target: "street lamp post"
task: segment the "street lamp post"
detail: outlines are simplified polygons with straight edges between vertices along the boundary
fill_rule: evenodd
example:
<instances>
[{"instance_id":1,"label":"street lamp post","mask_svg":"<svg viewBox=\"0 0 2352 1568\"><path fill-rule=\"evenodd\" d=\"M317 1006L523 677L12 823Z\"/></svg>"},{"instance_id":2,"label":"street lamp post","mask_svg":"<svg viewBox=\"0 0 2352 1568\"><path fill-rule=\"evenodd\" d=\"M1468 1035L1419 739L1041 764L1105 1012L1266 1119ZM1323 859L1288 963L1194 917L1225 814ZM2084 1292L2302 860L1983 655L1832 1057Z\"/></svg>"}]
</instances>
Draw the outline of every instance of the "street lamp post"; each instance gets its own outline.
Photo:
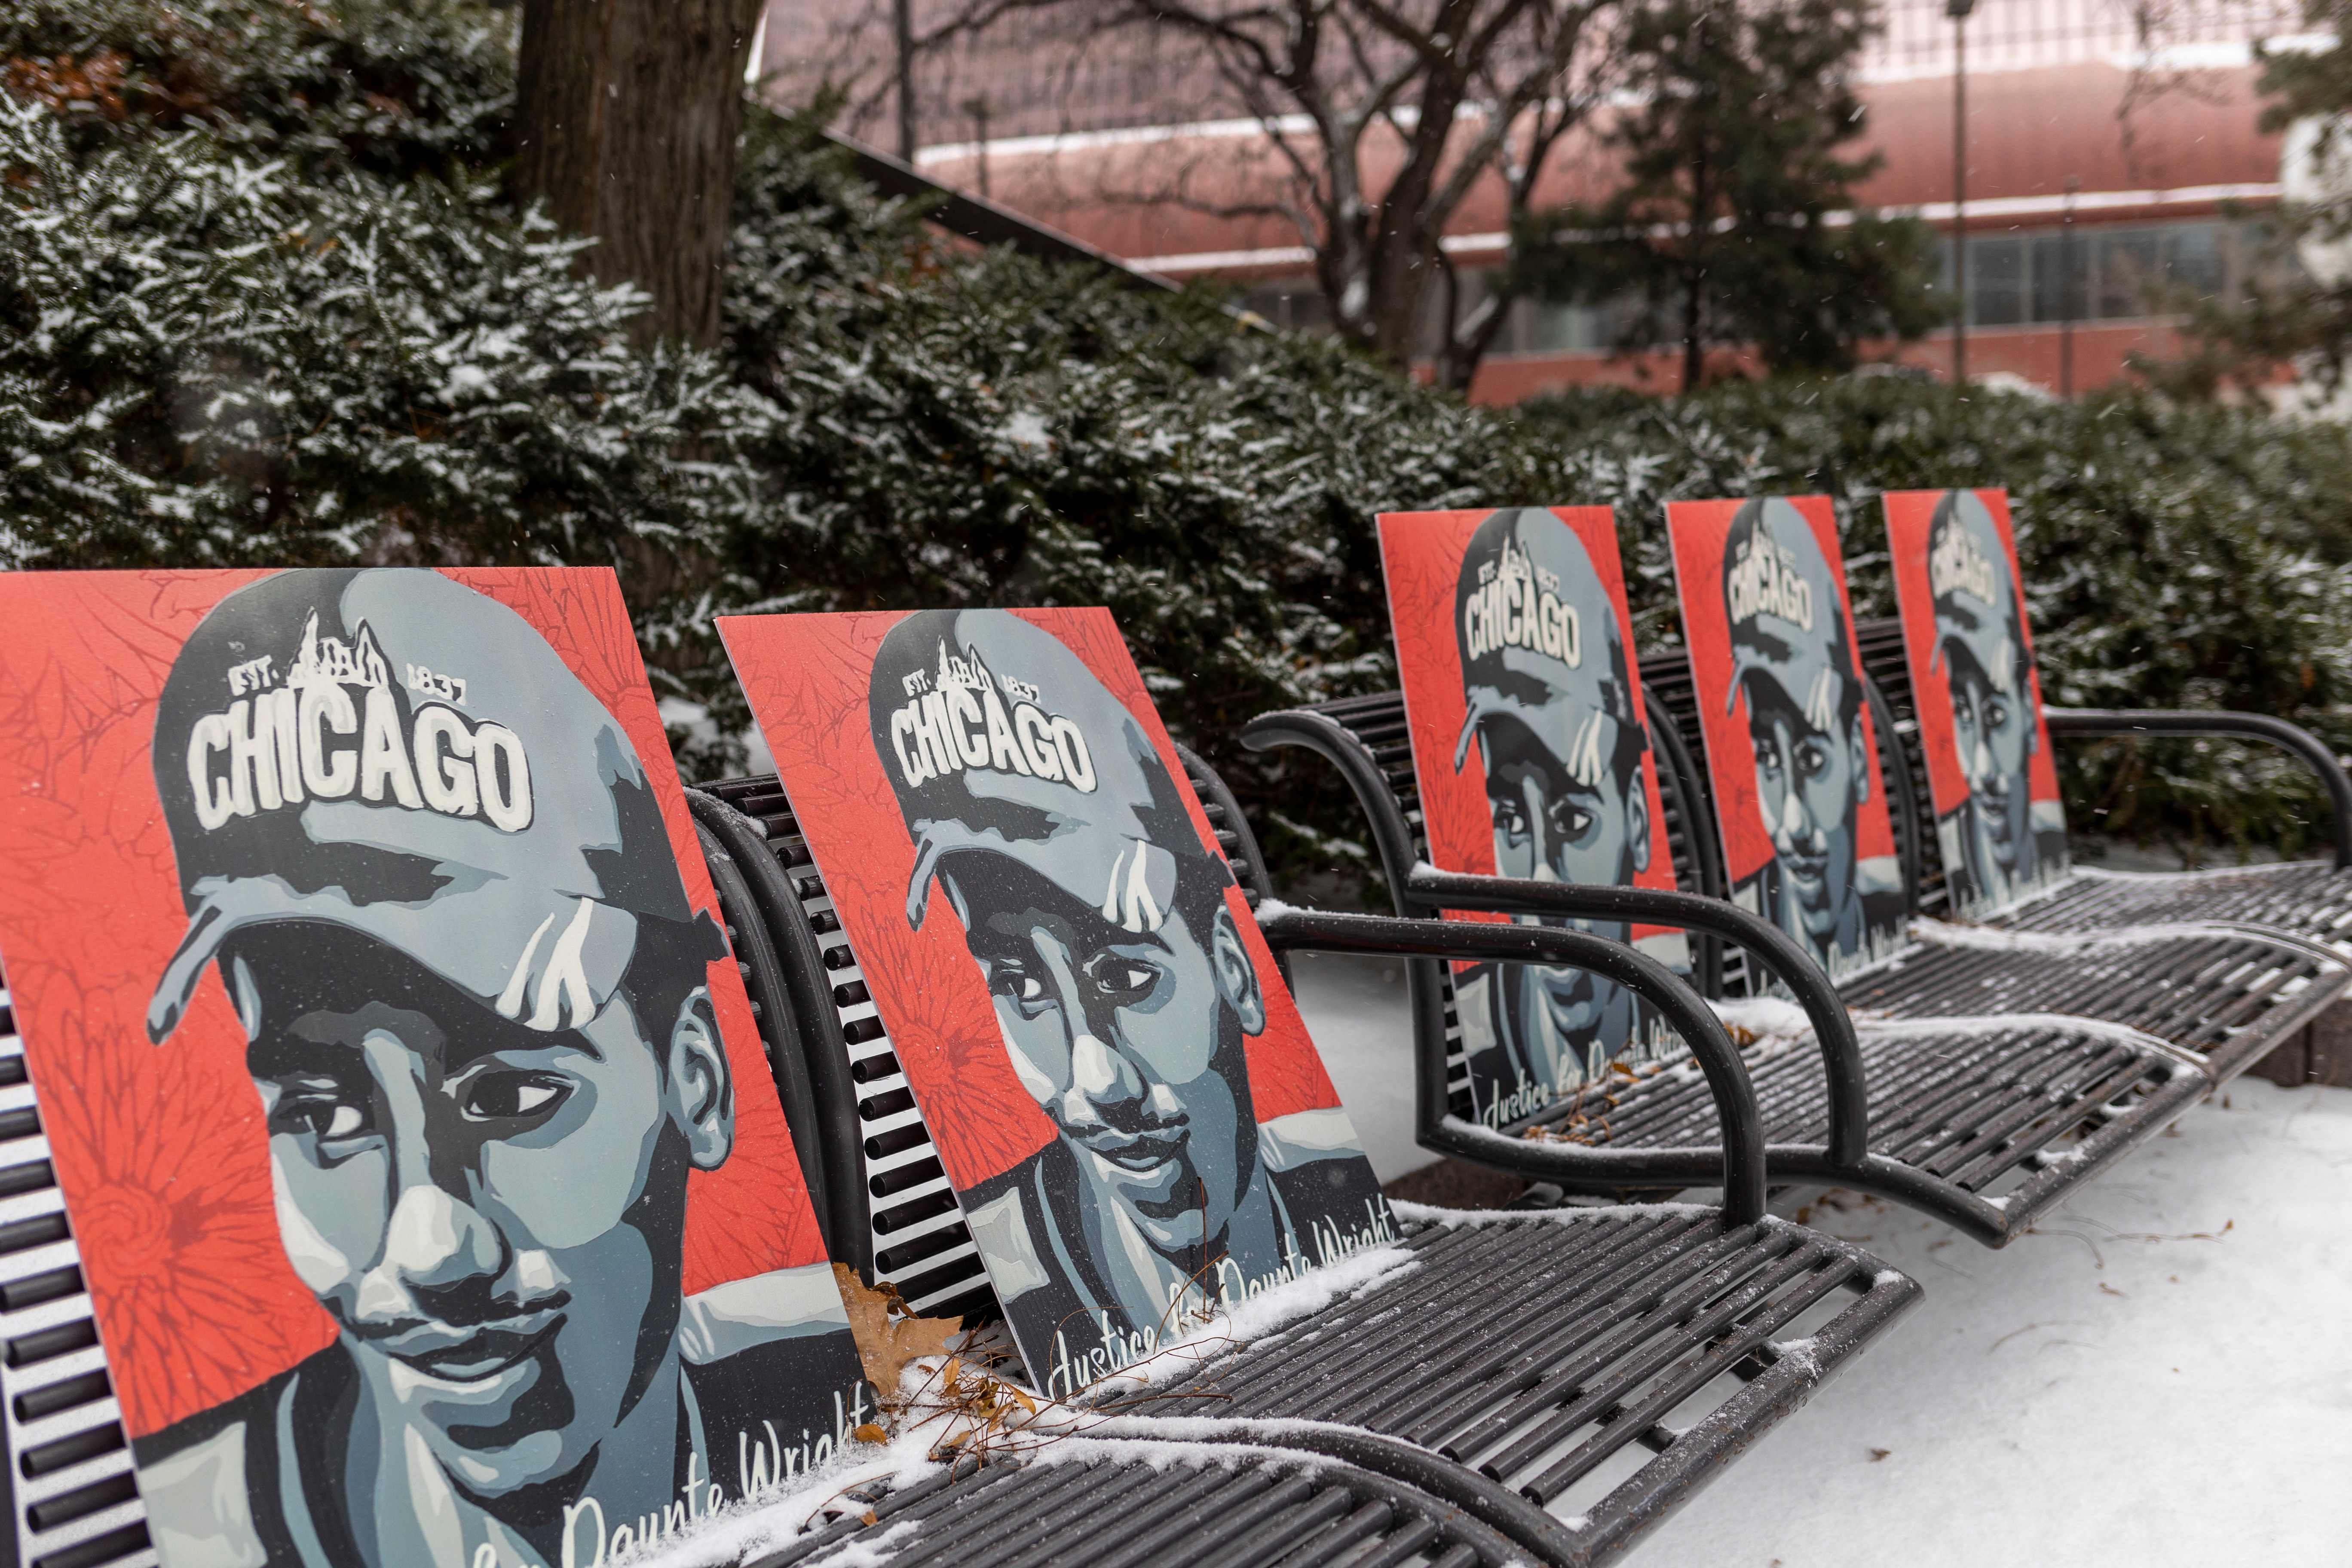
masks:
<instances>
[{"instance_id":1,"label":"street lamp post","mask_svg":"<svg viewBox=\"0 0 2352 1568\"><path fill-rule=\"evenodd\" d=\"M916 96L914 36L910 0L893 0L892 10L898 150L900 161L912 166L916 160L919 140Z\"/></svg>"},{"instance_id":2,"label":"street lamp post","mask_svg":"<svg viewBox=\"0 0 2352 1568\"><path fill-rule=\"evenodd\" d=\"M1965 216L1967 161L1966 23L1976 0L1946 0L1946 14L1954 22L1956 58L1954 97L1953 169L1953 276L1956 304L1952 342L1952 382L1957 386L1967 382L1967 322L1969 307Z\"/></svg>"},{"instance_id":3,"label":"street lamp post","mask_svg":"<svg viewBox=\"0 0 2352 1568\"><path fill-rule=\"evenodd\" d=\"M2070 401L2074 395L2074 334L2076 313L2076 256L2074 228L2075 198L2080 187L2079 178L2071 175L2066 179L2061 242L2062 313L2060 396Z\"/></svg>"}]
</instances>

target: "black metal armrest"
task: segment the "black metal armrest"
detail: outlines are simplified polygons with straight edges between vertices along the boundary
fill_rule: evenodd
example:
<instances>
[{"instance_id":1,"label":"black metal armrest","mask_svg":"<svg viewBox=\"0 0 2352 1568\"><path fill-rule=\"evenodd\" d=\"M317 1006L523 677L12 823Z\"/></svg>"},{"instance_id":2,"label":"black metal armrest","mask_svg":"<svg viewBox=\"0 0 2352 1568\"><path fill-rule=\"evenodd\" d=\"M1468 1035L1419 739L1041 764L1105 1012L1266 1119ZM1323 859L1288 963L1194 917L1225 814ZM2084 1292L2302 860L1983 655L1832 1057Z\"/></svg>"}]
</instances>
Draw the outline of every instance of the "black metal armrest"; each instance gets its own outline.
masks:
<instances>
[{"instance_id":1,"label":"black metal armrest","mask_svg":"<svg viewBox=\"0 0 2352 1568\"><path fill-rule=\"evenodd\" d=\"M777 948L792 1016L782 1022L795 1038L799 1057L786 1067L803 1077L815 1122L814 1152L822 1168L829 1256L857 1269L870 1283L873 1277L873 1232L865 1171L859 1156L856 1089L849 1079L845 1050L826 1037L827 1026L838 1031L837 1013L820 976L825 974L821 953L792 883L759 826L714 795L691 787L684 792L694 820L726 849L742 876L761 918Z\"/></svg>"},{"instance_id":2,"label":"black metal armrest","mask_svg":"<svg viewBox=\"0 0 2352 1568\"><path fill-rule=\"evenodd\" d=\"M2300 756L2318 775L2331 800L2337 868L2352 868L2352 782L2332 751L2319 738L2296 724L2269 715L2221 710L2098 710L2045 708L2042 714L2052 735L2110 736L2139 733L2217 735L2264 741Z\"/></svg>"},{"instance_id":3,"label":"black metal armrest","mask_svg":"<svg viewBox=\"0 0 2352 1568\"><path fill-rule=\"evenodd\" d=\"M1823 972L1782 929L1729 902L1674 890L1559 883L1443 872L1421 864L1409 874L1407 885L1416 903L1448 909L1645 923L1710 932L1747 948L1790 987L1817 1033L1827 1079L1830 1113L1829 1161L1834 1165L1857 1166L1868 1152L1868 1091L1861 1048L1850 1015Z\"/></svg>"},{"instance_id":4,"label":"black metal armrest","mask_svg":"<svg viewBox=\"0 0 2352 1568\"><path fill-rule=\"evenodd\" d=\"M1282 710L1260 715L1245 722L1237 733L1241 743L1253 751L1263 752L1288 746L1301 747L1322 756L1339 770L1362 808L1400 916L1433 912L1415 908L1405 879L1415 859L1412 834L1379 765L1361 742L1330 716L1309 710Z\"/></svg>"},{"instance_id":5,"label":"black metal armrest","mask_svg":"<svg viewBox=\"0 0 2352 1568\"><path fill-rule=\"evenodd\" d=\"M1528 963L1587 969L1651 1000L1689 1047L1711 1089L1720 1118L1725 1161L1725 1213L1727 1226L1747 1225L1762 1216L1765 1195L1765 1141L1758 1103L1746 1066L1720 1021L1696 992L1657 961L1633 948L1578 930L1300 910L1268 900L1257 910L1260 928L1275 951L1310 951L1454 961ZM1448 1114L1422 1141L1481 1163L1581 1182L1607 1177L1639 1185L1645 1158L1643 1151L1582 1147L1510 1138ZM1416 1030L1419 1071L1444 1075L1444 1055L1427 1043L1441 1037Z\"/></svg>"},{"instance_id":6,"label":"black metal armrest","mask_svg":"<svg viewBox=\"0 0 2352 1568\"><path fill-rule=\"evenodd\" d=\"M1719 935L1747 948L1790 989L1814 1026L1822 1051L1832 1111L1828 1159L1838 1167L1859 1166L1868 1155L1867 1092L1859 1043L1845 1009L1818 966L1780 928L1726 901L1664 890L1585 887L1442 873L1418 862L1412 832L1377 762L1361 742L1335 719L1310 710L1283 710L1253 718L1238 732L1243 744L1257 752L1295 745L1316 752L1338 768L1362 808L1401 916L1434 916L1445 908L1549 914L1592 919L1627 919Z\"/></svg>"}]
</instances>

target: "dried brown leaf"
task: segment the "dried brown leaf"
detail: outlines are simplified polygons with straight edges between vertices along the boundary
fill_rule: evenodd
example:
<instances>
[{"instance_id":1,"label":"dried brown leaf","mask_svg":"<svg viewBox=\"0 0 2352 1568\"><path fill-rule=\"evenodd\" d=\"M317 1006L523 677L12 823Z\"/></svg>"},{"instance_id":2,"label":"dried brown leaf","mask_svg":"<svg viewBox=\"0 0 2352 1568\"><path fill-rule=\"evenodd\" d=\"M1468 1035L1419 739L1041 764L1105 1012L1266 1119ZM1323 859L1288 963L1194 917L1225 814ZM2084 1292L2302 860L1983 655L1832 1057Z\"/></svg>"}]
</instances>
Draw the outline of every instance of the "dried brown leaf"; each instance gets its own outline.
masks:
<instances>
[{"instance_id":1,"label":"dried brown leaf","mask_svg":"<svg viewBox=\"0 0 2352 1568\"><path fill-rule=\"evenodd\" d=\"M949 1339L961 1330L961 1319L914 1317L894 1289L867 1288L853 1269L837 1263L833 1266L867 1379L886 1400L897 1391L905 1366L921 1357L946 1353Z\"/></svg>"}]
</instances>

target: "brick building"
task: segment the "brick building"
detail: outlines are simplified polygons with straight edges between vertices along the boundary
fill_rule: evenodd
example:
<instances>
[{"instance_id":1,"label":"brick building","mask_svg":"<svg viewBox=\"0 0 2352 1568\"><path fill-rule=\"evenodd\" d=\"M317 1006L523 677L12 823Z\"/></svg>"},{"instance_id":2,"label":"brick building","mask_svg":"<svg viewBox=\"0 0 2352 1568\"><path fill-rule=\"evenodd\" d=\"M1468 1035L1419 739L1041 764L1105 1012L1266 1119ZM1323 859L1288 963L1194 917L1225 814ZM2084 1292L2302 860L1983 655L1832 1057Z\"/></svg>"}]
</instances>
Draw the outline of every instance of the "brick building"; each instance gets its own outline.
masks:
<instances>
[{"instance_id":1,"label":"brick building","mask_svg":"<svg viewBox=\"0 0 2352 1568\"><path fill-rule=\"evenodd\" d=\"M2235 289L2250 261L2252 226L2281 192L2281 140L2258 133L2252 39L2291 33L2297 13L2280 0L2181 0L2156 15L2101 0L1981 0L1969 27L1968 309L1970 374L2008 373L2047 387L2089 388L2118 376L2131 353L2167 354L2177 340L2155 297L2160 285L2214 294ZM1301 237L1278 217L1214 216L1148 196L1176 169L1240 195L1271 165L1261 131L1219 97L1215 78L1177 44L1139 33L1076 37L1063 12L1014 16L926 55L917 76L918 163L935 180L989 195L1143 268L1173 278L1228 280L1272 321L1313 327L1324 315ZM1948 280L1952 240L1952 28L1938 0L1890 0L1886 31L1863 63L1869 145L1886 156L1863 197L1880 209L1916 212L1943 230ZM762 62L780 98L803 99L825 79L848 86L845 130L887 146L896 125L887 3L835 0L771 11ZM1509 401L1551 387L1601 379L1673 384L1667 363L1612 358L1608 310L1519 301L1472 390L1481 400ZM1447 254L1474 287L1503 259L1503 209L1498 190L1466 202L1446 237ZM1542 201L1596 195L1607 185L1605 160L1590 143L1563 145L1549 164ZM1902 349L1900 359L1940 372L1950 364L1948 332ZM946 0L914 0L919 35L947 15Z\"/></svg>"}]
</instances>

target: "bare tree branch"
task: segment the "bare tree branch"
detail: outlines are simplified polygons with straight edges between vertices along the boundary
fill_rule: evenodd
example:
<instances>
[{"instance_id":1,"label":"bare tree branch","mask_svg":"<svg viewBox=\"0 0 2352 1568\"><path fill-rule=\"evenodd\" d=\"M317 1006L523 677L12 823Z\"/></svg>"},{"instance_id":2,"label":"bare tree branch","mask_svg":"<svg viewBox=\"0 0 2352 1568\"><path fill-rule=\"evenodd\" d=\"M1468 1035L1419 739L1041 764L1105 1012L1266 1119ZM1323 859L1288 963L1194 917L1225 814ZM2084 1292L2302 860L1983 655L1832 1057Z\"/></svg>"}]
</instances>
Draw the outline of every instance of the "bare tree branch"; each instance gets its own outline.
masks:
<instances>
[{"instance_id":1,"label":"bare tree branch","mask_svg":"<svg viewBox=\"0 0 2352 1568\"><path fill-rule=\"evenodd\" d=\"M1022 17L1068 16L1074 49L1141 37L1182 40L1221 103L1231 102L1255 135L1208 150L1184 144L1183 132L1133 153L1086 156L1092 188L1082 199L1098 207L1159 207L1225 223L1281 223L1313 253L1315 276L1339 333L1400 364L1412 356L1426 295L1441 323L1437 372L1448 384L1465 387L1510 314L1507 298L1465 277L1441 245L1449 226L1476 192L1498 189L1512 228L1529 208L1560 145L1606 96L1605 19L1643 0L954 0L957 7L920 36L926 49L942 50ZM1196 94L1161 122L1174 127L1202 117Z\"/></svg>"}]
</instances>

